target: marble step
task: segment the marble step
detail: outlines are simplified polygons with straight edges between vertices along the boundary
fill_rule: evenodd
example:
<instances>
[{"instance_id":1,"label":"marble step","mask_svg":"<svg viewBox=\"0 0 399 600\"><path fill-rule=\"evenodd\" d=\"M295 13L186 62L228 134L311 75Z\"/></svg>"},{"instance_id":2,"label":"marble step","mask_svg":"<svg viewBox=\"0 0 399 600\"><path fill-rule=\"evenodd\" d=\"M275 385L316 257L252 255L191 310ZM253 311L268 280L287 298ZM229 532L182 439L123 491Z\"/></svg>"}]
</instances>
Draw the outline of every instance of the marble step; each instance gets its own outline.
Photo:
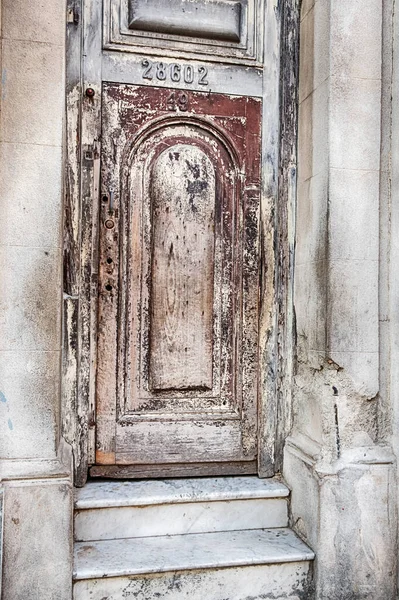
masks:
<instances>
[{"instance_id":1,"label":"marble step","mask_svg":"<svg viewBox=\"0 0 399 600\"><path fill-rule=\"evenodd\" d=\"M75 541L108 540L126 538L169 535L181 535L187 533L204 533L222 531L284 527L288 524L287 508L288 488L279 481L272 479L260 479L256 477L225 477L221 478L202 478L141 481L123 481L90 482L83 488L76 491L75 502Z\"/></svg>"},{"instance_id":2,"label":"marble step","mask_svg":"<svg viewBox=\"0 0 399 600\"><path fill-rule=\"evenodd\" d=\"M310 565L315 555L288 527L257 530L194 534L114 540L103 540L90 543L75 543L74 580L74 600L121 600L127 598L178 600L182 599L199 600L237 600L269 598L299 600L304 597L310 578Z\"/></svg>"}]
</instances>

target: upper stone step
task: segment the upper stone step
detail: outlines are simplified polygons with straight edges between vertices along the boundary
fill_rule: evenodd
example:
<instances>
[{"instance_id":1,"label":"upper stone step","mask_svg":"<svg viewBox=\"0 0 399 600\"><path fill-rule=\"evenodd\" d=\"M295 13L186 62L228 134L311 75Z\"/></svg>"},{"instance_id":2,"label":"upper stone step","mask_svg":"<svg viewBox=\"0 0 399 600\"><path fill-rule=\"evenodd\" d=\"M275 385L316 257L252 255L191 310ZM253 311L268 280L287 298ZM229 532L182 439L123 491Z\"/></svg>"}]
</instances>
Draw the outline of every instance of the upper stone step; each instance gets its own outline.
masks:
<instances>
[{"instance_id":1,"label":"upper stone step","mask_svg":"<svg viewBox=\"0 0 399 600\"><path fill-rule=\"evenodd\" d=\"M263 479L253 476L230 476L232 477L208 478L193 478L135 481L90 481L82 488L76 490L75 497L75 508L81 510L99 508L134 506L145 506L161 504L214 501L277 498L283 498L289 496L289 488L276 479Z\"/></svg>"},{"instance_id":2,"label":"upper stone step","mask_svg":"<svg viewBox=\"0 0 399 600\"><path fill-rule=\"evenodd\" d=\"M75 541L107 540L192 533L204 533L222 531L284 527L288 524L287 504L288 488L280 482L272 479L262 480L255 477L226 477L222 478L187 479L174 479L153 481L105 482L89 482L84 488L76 491L75 504L75 531Z\"/></svg>"}]
</instances>

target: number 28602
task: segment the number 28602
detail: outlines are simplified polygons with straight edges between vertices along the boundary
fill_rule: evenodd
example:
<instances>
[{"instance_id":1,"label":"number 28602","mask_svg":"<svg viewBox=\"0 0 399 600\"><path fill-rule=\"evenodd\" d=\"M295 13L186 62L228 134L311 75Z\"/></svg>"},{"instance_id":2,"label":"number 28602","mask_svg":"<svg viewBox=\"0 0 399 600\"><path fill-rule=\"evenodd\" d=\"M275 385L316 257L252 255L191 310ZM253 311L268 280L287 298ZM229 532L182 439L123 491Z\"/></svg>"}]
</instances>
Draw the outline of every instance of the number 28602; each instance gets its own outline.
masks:
<instances>
[{"instance_id":1,"label":"number 28602","mask_svg":"<svg viewBox=\"0 0 399 600\"><path fill-rule=\"evenodd\" d=\"M144 79L151 80L156 79L160 81L171 81L177 83L182 82L189 84L198 83L199 85L208 86L209 84L208 79L207 81L208 69L204 66L194 66L190 64L180 64L176 63L168 64L161 62L152 62L147 59L143 59L141 64L143 68L142 77Z\"/></svg>"}]
</instances>

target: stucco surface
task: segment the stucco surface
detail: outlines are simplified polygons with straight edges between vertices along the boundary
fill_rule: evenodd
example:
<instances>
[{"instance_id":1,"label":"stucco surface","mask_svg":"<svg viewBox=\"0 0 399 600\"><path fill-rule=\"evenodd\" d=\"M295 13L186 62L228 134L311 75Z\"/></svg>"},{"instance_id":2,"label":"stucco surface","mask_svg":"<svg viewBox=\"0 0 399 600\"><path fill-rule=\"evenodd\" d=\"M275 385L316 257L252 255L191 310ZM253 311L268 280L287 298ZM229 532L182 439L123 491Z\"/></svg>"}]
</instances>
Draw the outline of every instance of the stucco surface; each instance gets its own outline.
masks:
<instances>
[{"instance_id":1,"label":"stucco surface","mask_svg":"<svg viewBox=\"0 0 399 600\"><path fill-rule=\"evenodd\" d=\"M1 458L55 458L58 443L61 330L61 294L62 156L64 115L65 3L49 0L31 4L26 11L23 3L4 0L2 4L2 73L0 127L0 210L2 229L0 240L0 320L1 328L0 357L1 427L3 431L1 446Z\"/></svg>"},{"instance_id":2,"label":"stucco surface","mask_svg":"<svg viewBox=\"0 0 399 600\"><path fill-rule=\"evenodd\" d=\"M381 419L380 402L380 363L380 264L384 270L386 257L380 256L380 224L381 180L381 131L386 119L387 101L382 105L382 76L387 54L383 57L383 15L385 29L389 20L389 3L378 0L318 0L302 4L300 70L299 147L295 284L295 306L297 330L297 358L294 382L294 425L285 450L284 474L292 490L292 516L294 526L316 551L316 598L347 599L372 598L376 600L396 597L395 563L396 515L392 505L396 497L394 456L386 444L387 414Z\"/></svg>"},{"instance_id":3,"label":"stucco surface","mask_svg":"<svg viewBox=\"0 0 399 600\"><path fill-rule=\"evenodd\" d=\"M33 600L71 600L72 492L68 471L57 457L59 437L60 390L62 200L64 103L65 85L65 3L57 0L42 0L30 2L3 0L1 4L2 23L1 32L0 171L0 439L0 471L5 490L4 527L4 559L1 597L10 600L26 598ZM64 478L54 480L62 471Z\"/></svg>"}]
</instances>

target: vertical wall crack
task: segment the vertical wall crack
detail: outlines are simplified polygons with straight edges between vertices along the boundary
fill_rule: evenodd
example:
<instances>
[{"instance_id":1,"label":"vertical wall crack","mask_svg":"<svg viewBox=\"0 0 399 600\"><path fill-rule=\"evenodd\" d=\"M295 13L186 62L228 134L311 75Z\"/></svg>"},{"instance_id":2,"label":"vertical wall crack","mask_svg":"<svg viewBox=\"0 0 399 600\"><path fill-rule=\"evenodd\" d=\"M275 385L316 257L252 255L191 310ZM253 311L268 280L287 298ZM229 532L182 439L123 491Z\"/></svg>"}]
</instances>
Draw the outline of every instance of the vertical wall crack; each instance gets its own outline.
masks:
<instances>
[{"instance_id":1,"label":"vertical wall crack","mask_svg":"<svg viewBox=\"0 0 399 600\"><path fill-rule=\"evenodd\" d=\"M341 455L341 443L340 439L339 422L338 407L336 399L337 395L338 397L338 392L337 388L333 385L334 399L334 409L335 431L336 444L337 452L337 458L339 459Z\"/></svg>"}]
</instances>

